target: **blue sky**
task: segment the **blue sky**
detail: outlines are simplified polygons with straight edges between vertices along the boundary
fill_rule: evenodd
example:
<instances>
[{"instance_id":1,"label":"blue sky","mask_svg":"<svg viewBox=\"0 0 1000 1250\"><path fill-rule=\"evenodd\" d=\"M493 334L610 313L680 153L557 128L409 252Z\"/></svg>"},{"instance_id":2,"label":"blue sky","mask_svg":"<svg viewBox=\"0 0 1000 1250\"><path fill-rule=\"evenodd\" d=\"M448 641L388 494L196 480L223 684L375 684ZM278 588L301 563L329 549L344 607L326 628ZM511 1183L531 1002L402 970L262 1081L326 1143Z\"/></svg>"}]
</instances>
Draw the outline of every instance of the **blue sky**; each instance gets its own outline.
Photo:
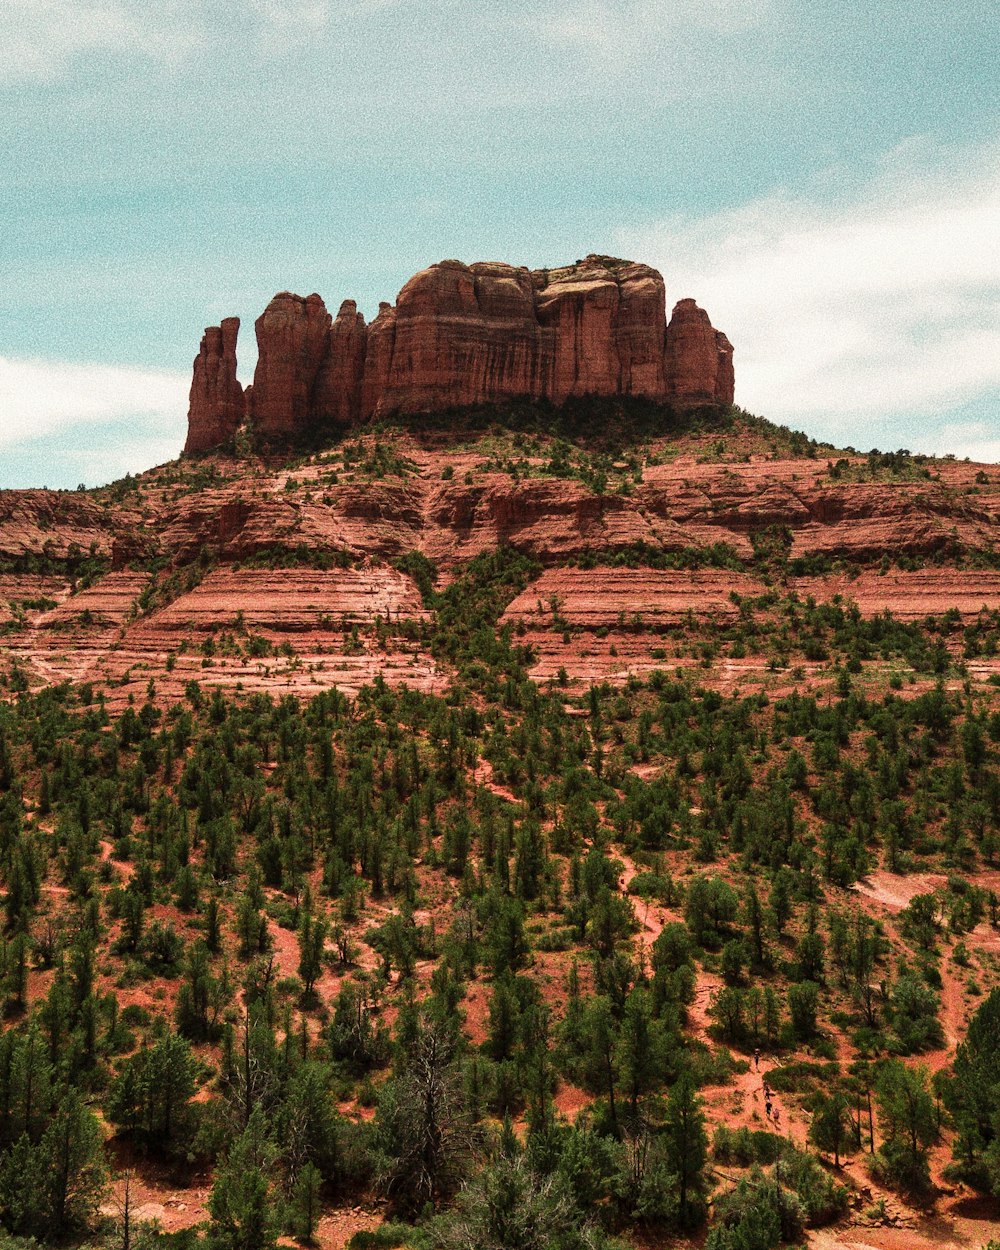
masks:
<instances>
[{"instance_id":1,"label":"blue sky","mask_svg":"<svg viewBox=\"0 0 1000 1250\"><path fill-rule=\"evenodd\" d=\"M275 290L319 291L331 307L352 296L370 318L416 269L446 256L556 265L593 251L629 255L662 268L670 301L693 294L735 343L738 403L840 443L921 449L1000 460L1000 21L993 1L785 0L266 0L5 0L0 12L3 177L0 198L0 486L94 484L172 457L183 442L190 367L203 327L225 315L241 315L241 375L253 374L253 321Z\"/></svg>"}]
</instances>

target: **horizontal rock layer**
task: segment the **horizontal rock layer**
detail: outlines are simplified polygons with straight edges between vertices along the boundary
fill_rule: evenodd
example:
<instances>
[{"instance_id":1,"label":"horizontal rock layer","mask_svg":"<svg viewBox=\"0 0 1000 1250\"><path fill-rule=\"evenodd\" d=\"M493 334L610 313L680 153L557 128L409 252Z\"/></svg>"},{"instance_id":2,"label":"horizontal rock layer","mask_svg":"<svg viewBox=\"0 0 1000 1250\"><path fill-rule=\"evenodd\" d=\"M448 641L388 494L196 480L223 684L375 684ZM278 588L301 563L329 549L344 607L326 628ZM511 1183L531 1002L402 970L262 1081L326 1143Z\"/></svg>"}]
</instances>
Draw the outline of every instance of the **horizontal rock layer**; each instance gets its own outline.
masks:
<instances>
[{"instance_id":1,"label":"horizontal rock layer","mask_svg":"<svg viewBox=\"0 0 1000 1250\"><path fill-rule=\"evenodd\" d=\"M697 463L692 456L647 465L629 494L597 495L577 480L512 476L483 466L480 448L429 446L403 431L395 442L411 466L406 475L373 480L339 470L335 482L326 458L289 469L227 465L233 476L194 490L175 466L153 470L120 502L75 492L0 491L0 675L15 661L32 685L68 679L97 681L116 705L142 698L150 677L162 698L182 697L187 682L305 696L330 686L353 692L377 675L424 690L440 690L448 681L447 662L432 655L422 634L427 614L413 580L392 566L397 557L418 550L438 563L443 584L465 560L506 542L538 558L545 571L506 610L517 642L533 652L532 675L543 681L567 671L572 682L610 680L699 660L676 655L669 636L733 619L732 591L748 600L768 589L759 570L580 567L580 562L640 544L663 553L724 543L746 562L753 557L752 539L772 525L787 535L789 556L811 559L819 569L830 556L868 565L853 577L844 569L783 576L780 588L823 601L839 595L868 615L889 610L904 620L955 609L968 624L984 609L1000 610L1000 572L950 564L948 552L995 549L1000 532L1000 476L982 466L943 461L932 479L864 482L832 480L822 460ZM766 668L766 653L721 659L714 672L735 689ZM95 566L111 569L89 585L70 576L81 554L93 551ZM935 558L922 569L877 571L883 555ZM969 660L969 672L998 673L1000 659ZM343 553L329 569L309 567L331 552ZM288 568L246 567L268 561L296 565Z\"/></svg>"},{"instance_id":2,"label":"horizontal rock layer","mask_svg":"<svg viewBox=\"0 0 1000 1250\"><path fill-rule=\"evenodd\" d=\"M663 278L646 265L589 255L586 259L561 269L531 271L500 263L444 261L418 273L403 287L394 306L384 303L369 327L352 300L345 302L334 320L319 295L277 294L255 323L259 355L253 384L244 395L236 379L236 318L206 330L194 370L186 451L195 452L227 444L246 415L264 442L290 442L308 435L346 429L377 416L434 411L519 398L561 404L574 395L639 396L680 406L733 403L732 346L691 298L680 300L667 324Z\"/></svg>"}]
</instances>

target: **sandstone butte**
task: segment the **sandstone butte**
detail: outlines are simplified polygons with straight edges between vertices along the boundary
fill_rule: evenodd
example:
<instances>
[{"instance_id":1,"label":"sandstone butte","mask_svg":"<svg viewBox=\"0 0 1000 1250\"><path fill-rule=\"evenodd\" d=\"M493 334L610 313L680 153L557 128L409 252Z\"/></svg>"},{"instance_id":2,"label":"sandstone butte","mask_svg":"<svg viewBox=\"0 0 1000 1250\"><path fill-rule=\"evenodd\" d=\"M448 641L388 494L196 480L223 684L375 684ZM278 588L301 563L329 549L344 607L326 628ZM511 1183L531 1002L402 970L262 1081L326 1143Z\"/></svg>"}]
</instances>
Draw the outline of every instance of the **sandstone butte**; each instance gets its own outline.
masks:
<instances>
[{"instance_id":1,"label":"sandstone butte","mask_svg":"<svg viewBox=\"0 0 1000 1250\"><path fill-rule=\"evenodd\" d=\"M384 302L370 326L352 301L345 301L334 320L319 295L276 294L255 324L259 356L252 386L244 392L236 376L237 317L206 330L194 365L186 453L203 452L226 444L247 417L264 442L289 443L314 431L334 433L382 416L426 412L513 399L545 400L557 406L574 396L638 396L680 407L733 403L733 347L691 298L678 301L668 324L663 277L650 266L593 255L564 268L534 271L501 263L443 261L417 273L401 290L394 306Z\"/></svg>"}]
</instances>

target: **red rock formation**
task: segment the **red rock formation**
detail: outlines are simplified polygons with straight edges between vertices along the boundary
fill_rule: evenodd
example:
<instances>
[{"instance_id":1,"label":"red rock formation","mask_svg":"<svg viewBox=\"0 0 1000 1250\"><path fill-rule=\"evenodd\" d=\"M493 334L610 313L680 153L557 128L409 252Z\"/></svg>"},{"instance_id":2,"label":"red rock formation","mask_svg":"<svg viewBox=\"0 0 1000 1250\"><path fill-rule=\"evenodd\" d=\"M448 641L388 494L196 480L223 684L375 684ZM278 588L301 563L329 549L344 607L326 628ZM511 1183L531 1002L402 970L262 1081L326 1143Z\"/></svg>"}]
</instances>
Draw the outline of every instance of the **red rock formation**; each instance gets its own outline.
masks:
<instances>
[{"instance_id":1,"label":"red rock formation","mask_svg":"<svg viewBox=\"0 0 1000 1250\"><path fill-rule=\"evenodd\" d=\"M258 347L258 361L254 377L251 413L256 433L266 440L284 440L298 437L308 428L314 415L314 386L328 353L332 320L321 297L317 293L304 298L288 292L276 294L255 324Z\"/></svg>"},{"instance_id":2,"label":"red rock formation","mask_svg":"<svg viewBox=\"0 0 1000 1250\"><path fill-rule=\"evenodd\" d=\"M388 302L380 302L378 315L368 330L360 415L363 420L369 419L374 413L387 384L393 356L396 324L396 309Z\"/></svg>"},{"instance_id":3,"label":"red rock formation","mask_svg":"<svg viewBox=\"0 0 1000 1250\"><path fill-rule=\"evenodd\" d=\"M567 268L533 273L538 290L537 307L539 321L554 331L554 363L552 379L546 396L558 404L571 396L587 394L606 395L633 394L662 399L664 392L665 305L663 279L649 267L589 255L585 260Z\"/></svg>"},{"instance_id":4,"label":"red rock formation","mask_svg":"<svg viewBox=\"0 0 1000 1250\"><path fill-rule=\"evenodd\" d=\"M631 264L619 271L620 303L615 328L616 344L622 371L621 393L657 399L666 393L664 353L666 329L664 281L656 270L642 264Z\"/></svg>"},{"instance_id":5,"label":"red rock formation","mask_svg":"<svg viewBox=\"0 0 1000 1250\"><path fill-rule=\"evenodd\" d=\"M663 281L657 272L644 266L589 256L585 261L557 270L530 271L500 263L444 261L419 273L404 286L397 301L391 360L383 386L378 375L368 381L365 414L422 411L522 397L562 403L571 396L632 394L663 398L665 321Z\"/></svg>"},{"instance_id":6,"label":"red rock formation","mask_svg":"<svg viewBox=\"0 0 1000 1250\"><path fill-rule=\"evenodd\" d=\"M236 346L240 320L235 316L223 320L220 326L206 328L201 342L199 355L195 357L188 416L188 434L184 449L187 454L215 448L231 439L244 417L245 409L244 391L236 376Z\"/></svg>"},{"instance_id":7,"label":"red rock formation","mask_svg":"<svg viewBox=\"0 0 1000 1250\"><path fill-rule=\"evenodd\" d=\"M676 303L666 334L665 368L666 372L666 398L673 402L688 405L715 403L729 404L733 402L733 384L732 347L725 335L713 328L707 313L689 298Z\"/></svg>"},{"instance_id":8,"label":"red rock formation","mask_svg":"<svg viewBox=\"0 0 1000 1250\"><path fill-rule=\"evenodd\" d=\"M311 415L314 421L328 427L348 427L357 421L360 414L368 332L364 317L358 311L354 300L346 300L342 304L337 316L330 329L326 354L315 379Z\"/></svg>"},{"instance_id":9,"label":"red rock formation","mask_svg":"<svg viewBox=\"0 0 1000 1250\"><path fill-rule=\"evenodd\" d=\"M381 361L369 383L367 411L380 413L428 411L516 396L543 396L547 391L543 343L546 339L536 317L532 279L528 271L501 264L483 263L469 266L457 261L444 261L418 273L402 288L396 303L392 352L384 384L380 385Z\"/></svg>"},{"instance_id":10,"label":"red rock formation","mask_svg":"<svg viewBox=\"0 0 1000 1250\"><path fill-rule=\"evenodd\" d=\"M733 396L732 347L693 300L681 300L666 326L663 277L649 266L593 255L564 268L532 271L497 262L442 261L418 273L402 288L395 306L383 303L372 326L366 326L353 301L345 301L334 324L320 297L279 293L256 323L260 359L246 404L258 434L268 441L289 441L319 427L347 428L375 416L430 411L521 398L562 403L575 395L638 396L680 404L731 403ZM235 399L220 420L206 363L196 367L188 450L197 450L223 442L238 424ZM235 380L235 357L225 356L226 376Z\"/></svg>"},{"instance_id":11,"label":"red rock formation","mask_svg":"<svg viewBox=\"0 0 1000 1250\"><path fill-rule=\"evenodd\" d=\"M364 653L345 654L344 623L422 615L417 589L392 567L396 557L417 550L436 562L445 581L469 558L507 543L538 558L547 571L512 604L506 619L523 619L528 632L521 641L538 655L532 674L545 681L565 668L575 681L600 681L664 666L662 626L685 629L686 614L722 616L735 611L728 594L755 595L752 536L766 526L788 527L792 557L821 556L866 566L864 572L788 577L784 587L803 598L856 600L864 616L888 610L905 620L957 608L965 624L1000 608L1000 573L947 563L949 551L993 551L1000 522L1000 476L992 466L940 460L931 479L831 480L825 457L776 460L758 453L767 441L747 432L743 449L731 445L728 463L699 462L714 435L691 435L681 456L669 431L650 448L655 453L629 494L598 495L581 481L546 476L549 449L526 453L541 476L512 476L484 466L485 445L419 439L403 430L394 436L398 451L416 470L375 480L357 469L331 477L328 463L304 463L290 472L281 466L246 477L234 463L204 488L177 493L174 465L140 475L134 494L0 490L0 562L9 569L66 566L63 573L7 572L0 576L0 674L15 660L35 684L66 679L100 681L121 704L154 677L159 698L181 698L188 680L307 696L332 684L349 691L378 674L430 690L441 671L415 636L395 638L388 652L374 636L363 635ZM643 546L664 552L710 547L725 542L746 565L743 571L572 567L585 555ZM251 660L226 646L206 670L199 648L181 644L202 632L233 632L237 619L278 646L291 635L297 653L294 670L267 656ZM189 566L208 549L218 569L173 602L154 598L151 612L139 600L153 575L165 590L177 579L129 570L135 553L166 557L174 568ZM274 550L348 553L351 569L247 568L247 556ZM74 562L91 550L119 570L71 593ZM885 555L936 556L922 570L879 572ZM766 666L767 657L750 653L743 661L726 660L727 683ZM1000 660L983 656L969 665L976 681L997 673ZM566 645L556 617L589 631ZM961 630L949 642L961 654Z\"/></svg>"}]
</instances>

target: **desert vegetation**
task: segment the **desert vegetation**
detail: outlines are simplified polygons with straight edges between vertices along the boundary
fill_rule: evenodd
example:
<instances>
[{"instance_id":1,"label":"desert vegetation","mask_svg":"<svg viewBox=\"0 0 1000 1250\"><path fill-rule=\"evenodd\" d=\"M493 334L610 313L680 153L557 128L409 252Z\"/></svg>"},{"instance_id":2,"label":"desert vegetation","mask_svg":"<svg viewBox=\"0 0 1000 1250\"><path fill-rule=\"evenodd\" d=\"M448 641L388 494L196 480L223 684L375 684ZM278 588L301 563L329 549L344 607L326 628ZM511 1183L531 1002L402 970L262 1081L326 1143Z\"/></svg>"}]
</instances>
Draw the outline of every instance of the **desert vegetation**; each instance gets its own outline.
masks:
<instances>
[{"instance_id":1,"label":"desert vegetation","mask_svg":"<svg viewBox=\"0 0 1000 1250\"><path fill-rule=\"evenodd\" d=\"M641 603L606 626L574 617L536 550L504 542L448 563L412 548L374 562L348 545L305 543L295 531L230 559L207 544L143 556L127 574L126 630L173 609L217 574L393 577L411 588L411 609L322 623L344 657L417 647L444 677L438 690L373 677L346 694L333 676L292 697L266 688L272 672L300 667L298 634L264 630L242 615L189 635L161 670L118 682L41 680L16 653L4 669L0 716L0 1108L0 1226L12 1243L254 1250L290 1240L333 1247L616 1247L687 1243L728 1250L800 1244L826 1226L898 1224L922 1238L920 1219L958 1193L989 1203L1000 1191L997 1054L1000 1019L1000 705L997 682L971 668L996 656L1000 617L994 609L909 616L862 612L850 596L851 568L837 567L846 590L819 600L794 580L832 567L798 567L788 530L757 524L740 550L726 543L668 549L640 542L576 553L557 573L741 574L714 615L652 620ZM411 455L351 443L281 467L281 496L407 481L419 471ZM615 640L642 639L657 662L616 681L538 672L538 651L597 644L602 629ZM547 442L537 473L607 491L638 481L648 456ZM471 473L490 456L494 478L525 432L472 432ZM39 583L14 616L14 638L31 629L32 613L80 612ZM268 669L257 687L212 682L222 663ZM925 481L902 454L856 470ZM163 491L203 489L185 467L161 471ZM730 662L754 664L757 680L719 681ZM76 552L73 572L102 586L102 569ZM151 484L128 482L111 497L141 502ZM226 475L200 468L206 490ZM23 575L55 576L36 561Z\"/></svg>"}]
</instances>

